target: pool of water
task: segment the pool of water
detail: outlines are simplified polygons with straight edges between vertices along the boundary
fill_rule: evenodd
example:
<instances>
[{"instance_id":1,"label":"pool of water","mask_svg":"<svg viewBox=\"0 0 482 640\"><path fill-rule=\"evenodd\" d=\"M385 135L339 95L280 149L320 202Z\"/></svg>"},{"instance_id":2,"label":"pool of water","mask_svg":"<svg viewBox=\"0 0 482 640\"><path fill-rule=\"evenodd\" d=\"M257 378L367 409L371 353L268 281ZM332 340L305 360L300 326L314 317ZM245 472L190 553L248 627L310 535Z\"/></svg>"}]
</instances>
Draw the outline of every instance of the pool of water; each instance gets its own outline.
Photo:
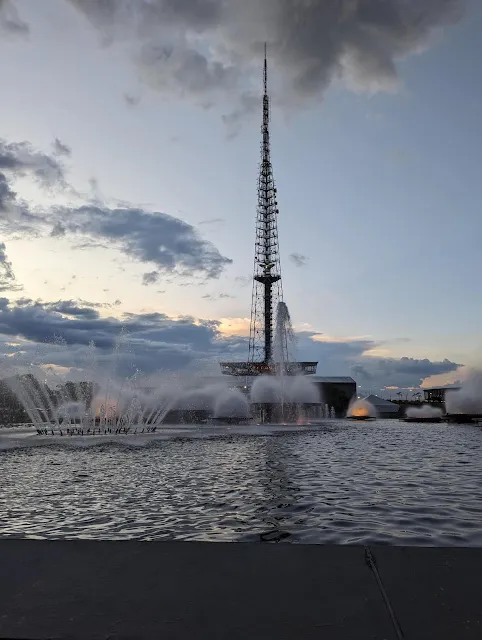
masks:
<instances>
[{"instance_id":1,"label":"pool of water","mask_svg":"<svg viewBox=\"0 0 482 640\"><path fill-rule=\"evenodd\" d=\"M0 464L2 483L0 494L0 535L4 537L125 539L159 540L164 539L224 541L278 541L300 543L381 543L390 544L482 546L482 429L475 426L401 423L397 421L354 422L330 420L321 426L306 429L288 428L203 429L188 428L167 430L151 438L50 438L9 430L0 432Z\"/></svg>"}]
</instances>

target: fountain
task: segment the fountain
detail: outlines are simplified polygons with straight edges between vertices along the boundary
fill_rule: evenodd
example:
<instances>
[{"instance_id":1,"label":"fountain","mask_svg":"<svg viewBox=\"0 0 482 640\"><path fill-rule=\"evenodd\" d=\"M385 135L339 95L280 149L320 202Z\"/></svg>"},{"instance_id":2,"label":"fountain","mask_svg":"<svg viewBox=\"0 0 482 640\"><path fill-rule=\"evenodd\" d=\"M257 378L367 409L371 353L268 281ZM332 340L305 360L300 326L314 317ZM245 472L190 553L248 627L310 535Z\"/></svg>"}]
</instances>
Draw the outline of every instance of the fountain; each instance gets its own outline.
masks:
<instances>
[{"instance_id":1,"label":"fountain","mask_svg":"<svg viewBox=\"0 0 482 640\"><path fill-rule=\"evenodd\" d=\"M121 379L117 372L121 346L118 341L113 351L110 370L103 371L97 361L93 346L83 372L86 379L78 382L64 380L60 374L40 361L5 381L23 406L29 421L41 435L87 435L153 433L161 425L186 424L242 423L259 424L306 424L317 418L330 416L330 410L323 412L319 389L308 377L300 375L287 375L283 373L283 366L277 367L276 375L262 375L254 378L252 384L246 384L238 377L224 377L221 382L212 383L201 377L167 377L154 388L146 388L139 373L129 378ZM283 327L275 341L275 352L281 352L280 339L292 335L287 308L285 304L280 311L278 325ZM284 353L288 354L288 350L285 342Z\"/></svg>"},{"instance_id":2,"label":"fountain","mask_svg":"<svg viewBox=\"0 0 482 640\"><path fill-rule=\"evenodd\" d=\"M303 376L281 376L260 376L254 380L250 394L250 402L255 420L260 423L294 423L307 422L321 417L321 405L320 392L313 382Z\"/></svg>"},{"instance_id":3,"label":"fountain","mask_svg":"<svg viewBox=\"0 0 482 640\"><path fill-rule=\"evenodd\" d=\"M427 404L420 407L409 407L406 411L405 417L401 418L404 422L428 422L430 423L442 421L443 413L442 409Z\"/></svg>"},{"instance_id":4,"label":"fountain","mask_svg":"<svg viewBox=\"0 0 482 640\"><path fill-rule=\"evenodd\" d=\"M350 405L347 412L347 418L355 420L374 420L377 416L377 411L375 407L369 402L362 399L358 399L353 402Z\"/></svg>"},{"instance_id":5,"label":"fountain","mask_svg":"<svg viewBox=\"0 0 482 640\"><path fill-rule=\"evenodd\" d=\"M155 432L158 426L168 424L239 423L243 422L255 424L266 423L288 424L305 423L323 416L318 388L307 378L299 376L258 376L251 387L243 391L226 384L203 384L195 377L177 388L175 393L161 389L149 392L127 380L117 385L110 379L103 388L100 384L68 382L53 389L30 373L13 377L8 382L22 404L30 422L40 434L82 435L118 434ZM97 389L90 401L81 400L81 391L87 384ZM66 385L71 395L66 400L65 393Z\"/></svg>"},{"instance_id":6,"label":"fountain","mask_svg":"<svg viewBox=\"0 0 482 640\"><path fill-rule=\"evenodd\" d=\"M249 352L247 361L221 363L221 372L226 376L225 383L212 385L195 378L184 384L160 386L155 392L144 389L137 374L131 378L118 381L117 368L120 350L127 336L122 331L116 341L110 373L102 372L95 362L95 348L91 346L85 369L89 381L78 383L56 380L57 384L53 390L40 377L45 374L45 365L39 365L37 376L32 373L12 378L11 387L39 433L61 432L89 435L154 431L162 424L197 424L217 422L231 423L238 422L303 424L322 415L322 402L318 388L305 376L316 373L317 362L300 362L293 358L295 338L287 305L283 300L277 226L278 204L270 153L270 103L267 91L267 61L265 55L263 79L264 83L261 160L258 182L258 197ZM334 408L325 408L324 417L334 417ZM59 339L59 347L66 343Z\"/></svg>"},{"instance_id":7,"label":"fountain","mask_svg":"<svg viewBox=\"0 0 482 640\"><path fill-rule=\"evenodd\" d=\"M214 420L218 421L225 424L237 423L250 420L250 405L247 397L241 391L229 389L222 392L216 400L214 410Z\"/></svg>"}]
</instances>

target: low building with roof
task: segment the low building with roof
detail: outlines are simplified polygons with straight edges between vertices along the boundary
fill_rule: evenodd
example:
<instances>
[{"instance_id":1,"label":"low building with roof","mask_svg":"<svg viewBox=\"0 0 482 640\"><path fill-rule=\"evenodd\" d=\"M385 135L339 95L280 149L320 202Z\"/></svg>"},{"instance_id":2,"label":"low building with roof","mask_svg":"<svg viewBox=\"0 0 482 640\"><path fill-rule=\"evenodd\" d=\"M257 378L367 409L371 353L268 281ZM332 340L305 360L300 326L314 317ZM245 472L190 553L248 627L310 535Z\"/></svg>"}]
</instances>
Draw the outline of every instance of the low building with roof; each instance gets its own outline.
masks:
<instances>
[{"instance_id":1,"label":"low building with roof","mask_svg":"<svg viewBox=\"0 0 482 640\"><path fill-rule=\"evenodd\" d=\"M444 385L446 386L437 387L423 388L424 398L425 402L430 404L441 405L445 403L446 395L447 392L457 391L461 388L460 385L454 384Z\"/></svg>"},{"instance_id":2,"label":"low building with roof","mask_svg":"<svg viewBox=\"0 0 482 640\"><path fill-rule=\"evenodd\" d=\"M372 394L368 396L363 399L364 401L370 403L376 410L378 418L397 418L400 413L400 406L395 403Z\"/></svg>"},{"instance_id":3,"label":"low building with roof","mask_svg":"<svg viewBox=\"0 0 482 640\"><path fill-rule=\"evenodd\" d=\"M309 376L310 380L319 387L322 402L330 407L334 408L337 417L345 417L350 403L356 396L357 386L355 380L348 376Z\"/></svg>"}]
</instances>

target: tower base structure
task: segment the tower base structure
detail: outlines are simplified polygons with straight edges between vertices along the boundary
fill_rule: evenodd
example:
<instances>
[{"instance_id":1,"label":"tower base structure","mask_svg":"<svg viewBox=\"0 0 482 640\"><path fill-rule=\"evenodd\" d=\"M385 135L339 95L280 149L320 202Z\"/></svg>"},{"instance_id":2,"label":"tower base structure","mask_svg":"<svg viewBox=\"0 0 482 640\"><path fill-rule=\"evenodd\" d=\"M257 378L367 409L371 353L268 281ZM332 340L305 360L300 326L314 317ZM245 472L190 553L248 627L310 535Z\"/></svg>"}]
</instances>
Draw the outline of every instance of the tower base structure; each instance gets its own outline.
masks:
<instances>
[{"instance_id":1,"label":"tower base structure","mask_svg":"<svg viewBox=\"0 0 482 640\"><path fill-rule=\"evenodd\" d=\"M232 376L250 376L273 375L287 375L291 376L298 375L308 375L315 374L318 362L287 362L283 363L253 362L220 362L221 374Z\"/></svg>"}]
</instances>

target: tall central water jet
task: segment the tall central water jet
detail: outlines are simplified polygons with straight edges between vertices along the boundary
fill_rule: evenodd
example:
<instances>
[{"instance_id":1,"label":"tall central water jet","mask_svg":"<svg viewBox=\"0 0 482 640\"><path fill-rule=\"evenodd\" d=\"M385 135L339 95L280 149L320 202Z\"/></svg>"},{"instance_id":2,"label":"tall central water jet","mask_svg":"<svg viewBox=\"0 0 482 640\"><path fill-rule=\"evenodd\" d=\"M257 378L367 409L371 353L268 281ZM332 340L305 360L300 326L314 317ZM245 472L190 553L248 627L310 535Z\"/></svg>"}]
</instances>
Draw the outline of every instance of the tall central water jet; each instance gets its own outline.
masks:
<instances>
[{"instance_id":1,"label":"tall central water jet","mask_svg":"<svg viewBox=\"0 0 482 640\"><path fill-rule=\"evenodd\" d=\"M248 359L244 362L222 362L221 369L223 374L234 376L248 376L275 375L279 377L316 373L317 362L295 362L290 351L290 343L295 342L288 309L283 299L277 220L279 211L271 157L270 132L270 99L268 94L266 45L265 47L263 74L262 127L261 161L259 165L253 285ZM285 394L281 392L280 402L283 406Z\"/></svg>"}]
</instances>

